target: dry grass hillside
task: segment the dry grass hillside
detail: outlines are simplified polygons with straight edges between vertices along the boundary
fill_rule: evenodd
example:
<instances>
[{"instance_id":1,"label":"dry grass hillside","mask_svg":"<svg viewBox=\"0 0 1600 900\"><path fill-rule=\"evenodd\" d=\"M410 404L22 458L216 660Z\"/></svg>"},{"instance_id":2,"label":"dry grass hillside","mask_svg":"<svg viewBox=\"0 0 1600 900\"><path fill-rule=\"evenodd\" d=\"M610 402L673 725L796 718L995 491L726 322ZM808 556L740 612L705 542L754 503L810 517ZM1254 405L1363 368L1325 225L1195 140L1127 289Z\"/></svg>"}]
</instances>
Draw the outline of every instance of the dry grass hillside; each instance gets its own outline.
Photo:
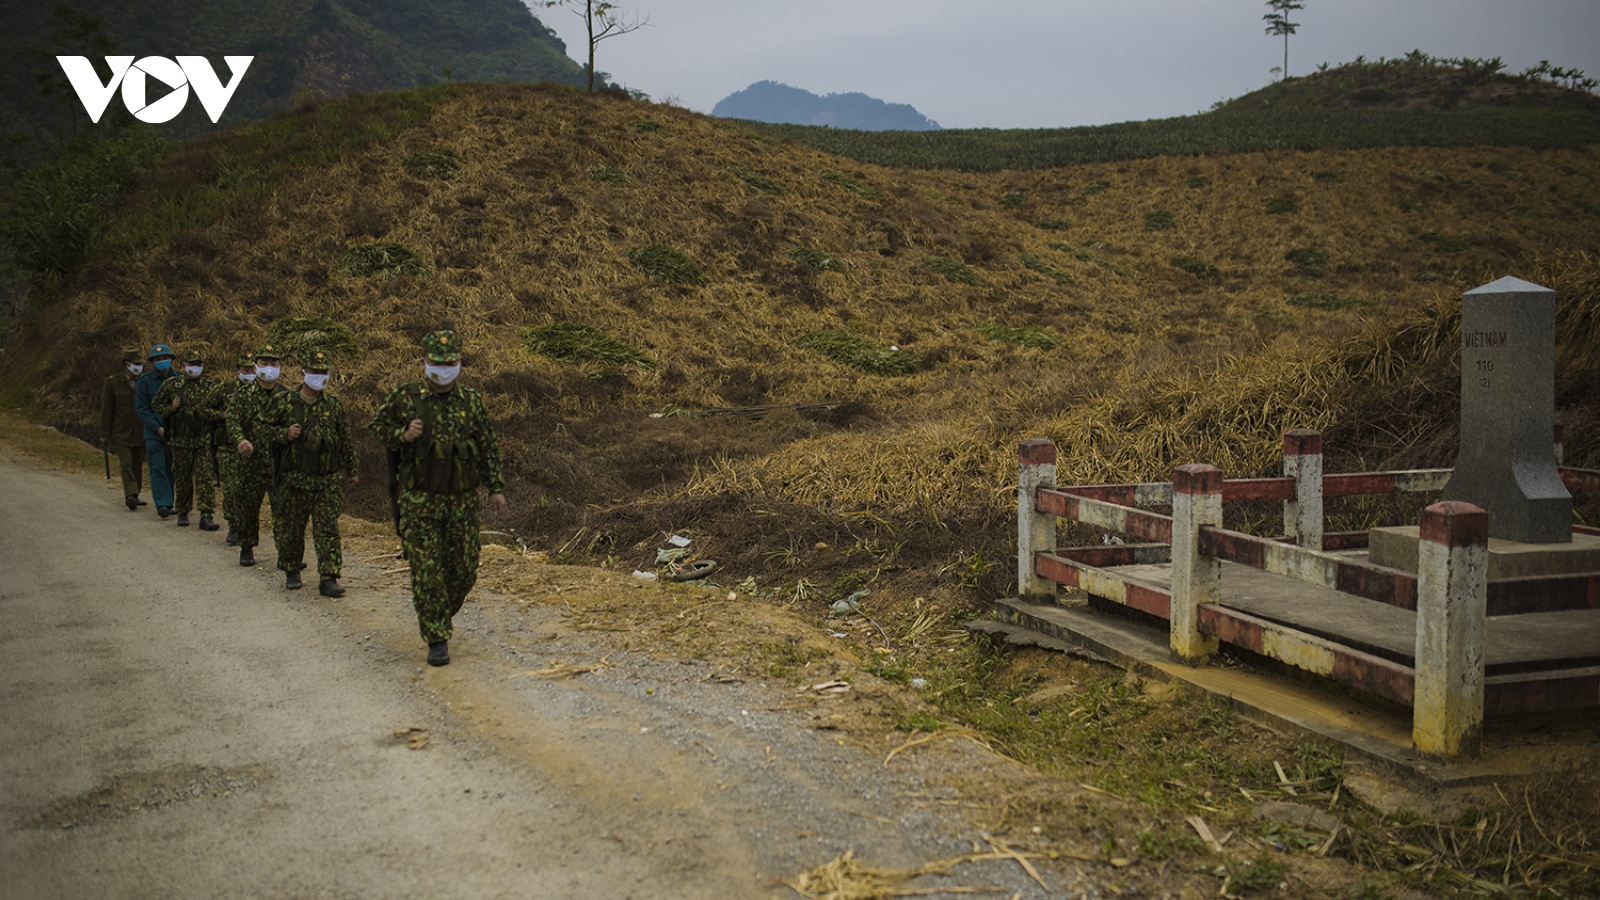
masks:
<instances>
[{"instance_id":1,"label":"dry grass hillside","mask_svg":"<svg viewBox=\"0 0 1600 900\"><path fill-rule=\"evenodd\" d=\"M1180 462L1212 461L1233 475L1270 473L1284 428L1327 429L1334 467L1450 464L1457 378L1452 330L1459 292L1509 273L1557 287L1563 300L1558 394L1574 464L1600 465L1600 153L1506 148L1414 148L1182 157L988 174L880 168L826 155L669 106L534 87L467 85L440 92L430 112L389 139L277 177L270 190L240 191L218 214L138 250L88 263L58 282L14 334L4 367L45 420L82 435L92 427L99 381L115 368L119 346L163 341L222 360L253 347L283 317L323 317L350 329L360 349L341 358L336 388L352 411L367 473L381 472L382 456L363 426L389 384L418 375L417 337L437 327L454 327L469 344L467 380L487 392L510 466L513 514L498 526L533 545L629 568L650 562L665 532L686 531L731 574L815 603L868 584L893 597L937 593L959 608L1008 585L1014 448L1020 439L1046 435L1061 443L1063 481L1158 479ZM175 217L187 199L248 178L229 154L248 138L232 132L178 148L130 199L124 219ZM570 362L528 350L525 330L561 323L591 326L645 358ZM350 248L388 241L415 252L419 266L388 278L352 274ZM820 331L870 342L864 365L911 374L869 374L813 349ZM315 139L328 113L313 106L271 123ZM383 516L382 478L369 478L350 499L357 512ZM706 410L775 404L828 404L747 417Z\"/></svg>"}]
</instances>

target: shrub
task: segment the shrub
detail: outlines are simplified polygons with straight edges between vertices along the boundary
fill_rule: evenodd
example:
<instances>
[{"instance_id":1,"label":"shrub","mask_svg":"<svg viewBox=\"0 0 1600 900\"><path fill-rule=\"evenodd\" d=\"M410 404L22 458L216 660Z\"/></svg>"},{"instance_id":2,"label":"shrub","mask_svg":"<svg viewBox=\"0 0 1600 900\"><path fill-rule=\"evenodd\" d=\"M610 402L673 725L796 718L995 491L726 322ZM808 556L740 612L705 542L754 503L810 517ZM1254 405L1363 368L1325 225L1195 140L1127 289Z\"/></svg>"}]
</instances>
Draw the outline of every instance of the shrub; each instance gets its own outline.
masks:
<instances>
[{"instance_id":1,"label":"shrub","mask_svg":"<svg viewBox=\"0 0 1600 900\"><path fill-rule=\"evenodd\" d=\"M1048 276L1061 285L1071 285L1076 283L1074 278L1068 273L1058 270L1042 260L1030 254L1023 253L1018 256L1020 260L1026 268Z\"/></svg>"},{"instance_id":2,"label":"shrub","mask_svg":"<svg viewBox=\"0 0 1600 900\"><path fill-rule=\"evenodd\" d=\"M962 261L946 257L934 256L921 258L922 263L945 277L949 282L970 285L976 285L980 283L978 276Z\"/></svg>"},{"instance_id":3,"label":"shrub","mask_svg":"<svg viewBox=\"0 0 1600 900\"><path fill-rule=\"evenodd\" d=\"M390 278L406 274L423 274L427 268L416 252L396 242L381 241L351 246L342 256L338 268L341 273L353 277Z\"/></svg>"},{"instance_id":4,"label":"shrub","mask_svg":"<svg viewBox=\"0 0 1600 900\"><path fill-rule=\"evenodd\" d=\"M558 322L550 325L525 328L523 332L526 350L565 362L595 362L614 368L632 364L640 368L651 368L654 362L641 351L614 339L598 328L570 322Z\"/></svg>"},{"instance_id":5,"label":"shrub","mask_svg":"<svg viewBox=\"0 0 1600 900\"><path fill-rule=\"evenodd\" d=\"M1292 305L1304 308L1326 311L1333 311L1367 305L1367 301L1355 296L1343 295L1328 293L1301 293L1288 298L1287 302Z\"/></svg>"},{"instance_id":6,"label":"shrub","mask_svg":"<svg viewBox=\"0 0 1600 900\"><path fill-rule=\"evenodd\" d=\"M1217 277L1220 273L1216 266L1201 258L1185 256L1177 256L1170 260L1171 264L1176 267L1199 277Z\"/></svg>"},{"instance_id":7,"label":"shrub","mask_svg":"<svg viewBox=\"0 0 1600 900\"><path fill-rule=\"evenodd\" d=\"M743 180L752 191L759 194L777 194L782 193L782 187L780 183L767 176L751 170L739 167L732 167L727 170Z\"/></svg>"},{"instance_id":8,"label":"shrub","mask_svg":"<svg viewBox=\"0 0 1600 900\"><path fill-rule=\"evenodd\" d=\"M303 364L311 351L321 350L335 357L360 358L363 354L355 335L348 327L323 316L292 316L277 320L268 328L266 341L282 350L284 359Z\"/></svg>"},{"instance_id":9,"label":"shrub","mask_svg":"<svg viewBox=\"0 0 1600 900\"><path fill-rule=\"evenodd\" d=\"M1068 253L1080 261L1092 263L1120 275L1128 275L1128 272L1108 259L1064 242L1052 242L1047 245L1052 249Z\"/></svg>"},{"instance_id":10,"label":"shrub","mask_svg":"<svg viewBox=\"0 0 1600 900\"><path fill-rule=\"evenodd\" d=\"M1145 229L1154 231L1163 230L1172 230L1175 226L1175 220L1172 212L1165 210L1149 211L1144 214L1144 223Z\"/></svg>"},{"instance_id":11,"label":"shrub","mask_svg":"<svg viewBox=\"0 0 1600 900\"><path fill-rule=\"evenodd\" d=\"M1188 177L1185 181L1185 186L1192 189L1202 188L1212 184L1212 180L1209 176L1203 175L1195 175Z\"/></svg>"},{"instance_id":12,"label":"shrub","mask_svg":"<svg viewBox=\"0 0 1600 900\"><path fill-rule=\"evenodd\" d=\"M1081 191L1081 195L1088 196L1103 193L1111 187L1110 182L1105 180L1098 180L1087 183Z\"/></svg>"},{"instance_id":13,"label":"shrub","mask_svg":"<svg viewBox=\"0 0 1600 900\"><path fill-rule=\"evenodd\" d=\"M654 119L645 118L643 119L636 119L627 123L627 127L636 133L656 133L665 132L669 130L666 125Z\"/></svg>"},{"instance_id":14,"label":"shrub","mask_svg":"<svg viewBox=\"0 0 1600 900\"><path fill-rule=\"evenodd\" d=\"M1330 183L1340 183L1345 180L1344 176L1338 172L1330 170L1326 170L1316 172L1312 174L1313 179L1319 182Z\"/></svg>"},{"instance_id":15,"label":"shrub","mask_svg":"<svg viewBox=\"0 0 1600 900\"><path fill-rule=\"evenodd\" d=\"M1060 219L1047 219L1036 222L1037 227L1048 230L1064 230L1070 228L1072 224L1070 220Z\"/></svg>"},{"instance_id":16,"label":"shrub","mask_svg":"<svg viewBox=\"0 0 1600 900\"><path fill-rule=\"evenodd\" d=\"M824 180L857 194L868 200L876 200L882 197L881 192L865 183L842 174L826 171L819 176Z\"/></svg>"},{"instance_id":17,"label":"shrub","mask_svg":"<svg viewBox=\"0 0 1600 900\"><path fill-rule=\"evenodd\" d=\"M1329 261L1328 253L1313 247L1297 247L1286 252L1284 259L1299 268L1305 270L1319 270L1325 268Z\"/></svg>"},{"instance_id":18,"label":"shrub","mask_svg":"<svg viewBox=\"0 0 1600 900\"><path fill-rule=\"evenodd\" d=\"M691 257L666 245L652 244L626 251L628 258L646 272L653 281L669 284L684 284L697 285L704 284L706 280L702 267Z\"/></svg>"},{"instance_id":19,"label":"shrub","mask_svg":"<svg viewBox=\"0 0 1600 900\"><path fill-rule=\"evenodd\" d=\"M910 354L886 348L845 332L836 330L820 330L807 333L796 341L796 346L818 352L836 362L870 374L890 376L913 375L918 369L917 360Z\"/></svg>"},{"instance_id":20,"label":"shrub","mask_svg":"<svg viewBox=\"0 0 1600 900\"><path fill-rule=\"evenodd\" d=\"M1301 206L1299 198L1292 195L1285 195L1269 199L1265 206L1266 212L1270 214L1292 214L1300 212Z\"/></svg>"},{"instance_id":21,"label":"shrub","mask_svg":"<svg viewBox=\"0 0 1600 900\"><path fill-rule=\"evenodd\" d=\"M459 168L462 160L456 152L447 148L416 151L405 159L404 166L410 173L420 178L426 178L446 180L451 178Z\"/></svg>"},{"instance_id":22,"label":"shrub","mask_svg":"<svg viewBox=\"0 0 1600 900\"><path fill-rule=\"evenodd\" d=\"M842 271L845 267L843 261L831 257L821 250L806 248L795 248L787 251L786 255L804 263L813 269L820 271Z\"/></svg>"},{"instance_id":23,"label":"shrub","mask_svg":"<svg viewBox=\"0 0 1600 900\"><path fill-rule=\"evenodd\" d=\"M635 182L634 176L626 169L603 164L599 164L592 167L587 171L591 179L597 182L615 184L631 184Z\"/></svg>"},{"instance_id":24,"label":"shrub","mask_svg":"<svg viewBox=\"0 0 1600 900\"><path fill-rule=\"evenodd\" d=\"M1437 232L1427 232L1420 235L1419 239L1432 245L1438 252L1447 253L1463 252L1468 248L1468 244L1463 239Z\"/></svg>"},{"instance_id":25,"label":"shrub","mask_svg":"<svg viewBox=\"0 0 1600 900\"><path fill-rule=\"evenodd\" d=\"M1032 348L1048 350L1062 346L1064 342L1060 336L1050 329L1037 326L1008 326L996 324L977 325L976 331L990 340L1001 343L1013 343Z\"/></svg>"},{"instance_id":26,"label":"shrub","mask_svg":"<svg viewBox=\"0 0 1600 900\"><path fill-rule=\"evenodd\" d=\"M1026 208L1029 204L1024 193L1018 192L1012 192L1001 195L999 202L1003 208L1017 210Z\"/></svg>"}]
</instances>

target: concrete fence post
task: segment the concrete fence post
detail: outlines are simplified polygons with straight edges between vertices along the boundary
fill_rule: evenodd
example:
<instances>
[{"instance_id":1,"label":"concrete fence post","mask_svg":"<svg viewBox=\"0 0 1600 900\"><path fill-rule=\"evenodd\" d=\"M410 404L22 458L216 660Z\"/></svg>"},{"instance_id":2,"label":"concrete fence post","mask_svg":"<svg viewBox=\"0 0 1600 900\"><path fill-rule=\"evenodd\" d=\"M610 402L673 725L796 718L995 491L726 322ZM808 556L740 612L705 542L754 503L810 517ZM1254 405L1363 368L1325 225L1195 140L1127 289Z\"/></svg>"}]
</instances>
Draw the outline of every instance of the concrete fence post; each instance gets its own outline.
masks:
<instances>
[{"instance_id":1,"label":"concrete fence post","mask_svg":"<svg viewBox=\"0 0 1600 900\"><path fill-rule=\"evenodd\" d=\"M1017 581L1019 595L1024 598L1053 599L1056 593L1056 582L1035 573L1035 553L1056 549L1056 523L1054 514L1039 513L1035 507L1035 493L1041 487L1054 487L1056 483L1056 468L1057 449L1052 441L1040 438L1024 440L1019 446Z\"/></svg>"},{"instance_id":2,"label":"concrete fence post","mask_svg":"<svg viewBox=\"0 0 1600 900\"><path fill-rule=\"evenodd\" d=\"M1173 473L1172 567L1169 645L1177 656L1190 663L1201 663L1217 650L1217 639L1198 631L1198 606L1218 602L1219 596L1220 560L1199 554L1198 542L1200 527L1222 525L1222 472L1213 466L1200 464L1178 466Z\"/></svg>"},{"instance_id":3,"label":"concrete fence post","mask_svg":"<svg viewBox=\"0 0 1600 900\"><path fill-rule=\"evenodd\" d=\"M1558 422L1554 426L1554 450L1557 466L1563 465L1564 461L1564 427L1562 423Z\"/></svg>"},{"instance_id":4,"label":"concrete fence post","mask_svg":"<svg viewBox=\"0 0 1600 900\"><path fill-rule=\"evenodd\" d=\"M1481 748L1484 701L1484 644L1487 586L1488 515L1482 508L1460 501L1442 501L1429 506L1423 513L1420 528L1413 712L1413 742L1418 751L1445 758L1477 758Z\"/></svg>"},{"instance_id":5,"label":"concrete fence post","mask_svg":"<svg viewBox=\"0 0 1600 900\"><path fill-rule=\"evenodd\" d=\"M1315 550L1322 550L1323 524L1323 497L1322 493L1323 461L1322 436L1320 432L1307 429L1292 429L1285 433L1283 448L1283 474L1294 479L1295 498L1284 502L1284 522L1285 534L1295 538L1299 546Z\"/></svg>"}]
</instances>

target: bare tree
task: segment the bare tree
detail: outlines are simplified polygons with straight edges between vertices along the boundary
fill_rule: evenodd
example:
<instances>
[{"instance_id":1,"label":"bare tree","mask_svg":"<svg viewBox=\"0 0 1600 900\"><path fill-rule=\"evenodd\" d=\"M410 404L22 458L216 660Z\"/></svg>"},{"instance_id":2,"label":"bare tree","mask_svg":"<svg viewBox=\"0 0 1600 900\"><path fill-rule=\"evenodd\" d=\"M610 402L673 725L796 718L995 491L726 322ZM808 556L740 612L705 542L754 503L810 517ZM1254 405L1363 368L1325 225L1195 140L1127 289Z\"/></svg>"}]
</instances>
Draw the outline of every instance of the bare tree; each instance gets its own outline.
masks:
<instances>
[{"instance_id":1,"label":"bare tree","mask_svg":"<svg viewBox=\"0 0 1600 900\"><path fill-rule=\"evenodd\" d=\"M1266 35L1282 35L1284 39L1284 61L1280 78L1288 78L1288 37L1295 33L1300 23L1293 23L1288 20L1289 13L1303 8L1305 4L1299 0L1266 0L1266 5L1273 11L1262 18L1268 23Z\"/></svg>"},{"instance_id":2,"label":"bare tree","mask_svg":"<svg viewBox=\"0 0 1600 900\"><path fill-rule=\"evenodd\" d=\"M571 5L580 7L572 11L585 22L587 37L587 91L594 92L596 46L603 40L630 33L648 25L649 19L626 13L615 4L604 0L541 0L544 8Z\"/></svg>"}]
</instances>

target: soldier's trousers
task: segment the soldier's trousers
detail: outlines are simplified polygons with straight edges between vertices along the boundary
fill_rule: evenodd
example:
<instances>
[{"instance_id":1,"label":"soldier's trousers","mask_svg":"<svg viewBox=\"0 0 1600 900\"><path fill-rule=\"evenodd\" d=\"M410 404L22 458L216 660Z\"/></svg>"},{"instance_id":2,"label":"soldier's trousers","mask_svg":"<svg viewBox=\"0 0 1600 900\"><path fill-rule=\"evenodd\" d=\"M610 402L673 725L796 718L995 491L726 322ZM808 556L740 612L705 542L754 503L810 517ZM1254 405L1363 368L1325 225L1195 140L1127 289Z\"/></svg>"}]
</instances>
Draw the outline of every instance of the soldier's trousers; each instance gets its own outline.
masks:
<instances>
[{"instance_id":1,"label":"soldier's trousers","mask_svg":"<svg viewBox=\"0 0 1600 900\"><path fill-rule=\"evenodd\" d=\"M241 550L256 547L260 542L259 534L261 506L264 498L270 499L271 487L271 474L265 464L251 459L241 459L238 472L235 511L236 519L230 522L238 536L238 544ZM276 516L275 501L269 512Z\"/></svg>"},{"instance_id":2,"label":"soldier's trousers","mask_svg":"<svg viewBox=\"0 0 1600 900\"><path fill-rule=\"evenodd\" d=\"M142 443L137 445L112 444L110 448L117 458L124 496L135 496L142 492L143 478L143 470L145 463L145 448Z\"/></svg>"},{"instance_id":3,"label":"soldier's trousers","mask_svg":"<svg viewBox=\"0 0 1600 900\"><path fill-rule=\"evenodd\" d=\"M211 442L208 436L199 444L171 442L172 464L175 492L174 510L180 514L186 514L193 508L197 508L202 516L210 517L215 509L216 473L213 467Z\"/></svg>"},{"instance_id":4,"label":"soldier's trousers","mask_svg":"<svg viewBox=\"0 0 1600 900\"><path fill-rule=\"evenodd\" d=\"M158 438L154 439L149 438L145 440L145 454L150 476L150 483L153 503L158 507L171 507L173 503L173 482L166 442Z\"/></svg>"},{"instance_id":5,"label":"soldier's trousers","mask_svg":"<svg viewBox=\"0 0 1600 900\"><path fill-rule=\"evenodd\" d=\"M242 467L242 460L234 448L225 445L217 448L219 467L221 473L222 513L226 521L232 526L238 518L236 511L236 496L239 492L239 473Z\"/></svg>"},{"instance_id":6,"label":"soldier's trousers","mask_svg":"<svg viewBox=\"0 0 1600 900\"><path fill-rule=\"evenodd\" d=\"M399 500L401 541L409 563L414 604L422 637L427 644L448 640L453 632L452 618L458 612L475 583L480 551L478 523L479 498L476 490L454 494L436 494L407 490L402 492Z\"/></svg>"},{"instance_id":7,"label":"soldier's trousers","mask_svg":"<svg viewBox=\"0 0 1600 900\"><path fill-rule=\"evenodd\" d=\"M303 559L306 525L310 519L319 576L324 579L338 577L342 569L341 543L338 522L341 506L341 490L337 475L326 486L297 487L286 484L280 486L274 510L274 539L277 557L277 567L285 572L296 571Z\"/></svg>"}]
</instances>

